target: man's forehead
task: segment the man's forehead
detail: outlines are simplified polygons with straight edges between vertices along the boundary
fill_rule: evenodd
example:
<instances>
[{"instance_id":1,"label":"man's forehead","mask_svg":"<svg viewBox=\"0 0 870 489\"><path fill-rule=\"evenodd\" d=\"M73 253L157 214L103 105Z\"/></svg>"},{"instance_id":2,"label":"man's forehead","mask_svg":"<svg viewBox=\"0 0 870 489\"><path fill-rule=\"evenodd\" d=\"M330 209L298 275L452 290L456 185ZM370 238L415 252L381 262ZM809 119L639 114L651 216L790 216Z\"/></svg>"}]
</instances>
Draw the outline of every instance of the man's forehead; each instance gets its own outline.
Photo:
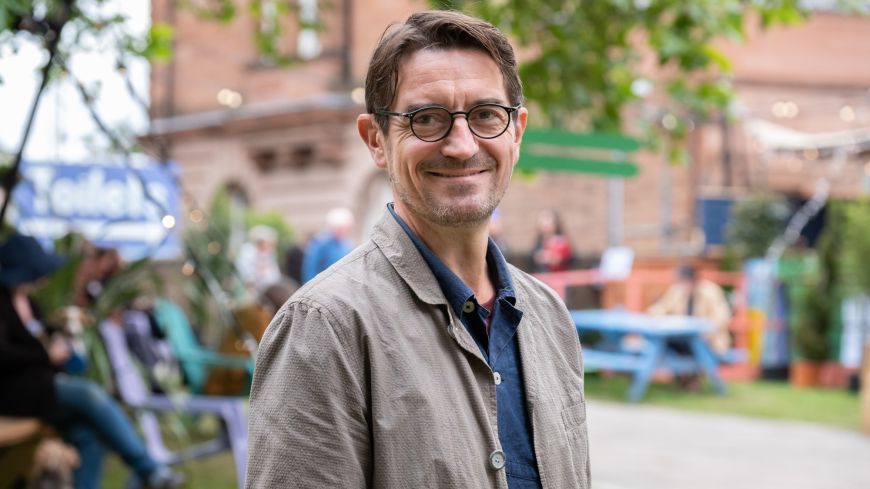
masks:
<instances>
[{"instance_id":1,"label":"man's forehead","mask_svg":"<svg viewBox=\"0 0 870 489\"><path fill-rule=\"evenodd\" d=\"M475 79L492 80L484 85L487 93L480 95L481 101L493 101L506 102L507 94L502 73L496 62L486 51L476 48L450 48L428 47L404 55L398 64L395 102L416 102L401 99L406 95L423 85L453 80L457 81ZM453 60L442 62L452 55L458 55L468 58L478 58L472 62L458 64ZM426 94L414 94L415 99L420 96Z\"/></svg>"}]
</instances>

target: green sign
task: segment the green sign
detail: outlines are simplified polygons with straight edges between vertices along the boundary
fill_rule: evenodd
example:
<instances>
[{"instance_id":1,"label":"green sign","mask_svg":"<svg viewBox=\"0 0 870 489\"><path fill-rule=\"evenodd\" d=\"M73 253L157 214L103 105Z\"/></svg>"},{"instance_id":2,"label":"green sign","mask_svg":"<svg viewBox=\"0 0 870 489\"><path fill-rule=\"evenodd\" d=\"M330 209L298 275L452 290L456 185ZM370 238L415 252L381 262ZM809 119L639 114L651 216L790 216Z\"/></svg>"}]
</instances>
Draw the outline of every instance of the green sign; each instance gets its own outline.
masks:
<instances>
[{"instance_id":1,"label":"green sign","mask_svg":"<svg viewBox=\"0 0 870 489\"><path fill-rule=\"evenodd\" d=\"M518 169L583 173L609 176L630 177L638 174L638 166L628 159L628 154L640 149L640 143L632 138L617 134L585 133L574 133L563 131L535 129L528 129L524 132Z\"/></svg>"}]
</instances>

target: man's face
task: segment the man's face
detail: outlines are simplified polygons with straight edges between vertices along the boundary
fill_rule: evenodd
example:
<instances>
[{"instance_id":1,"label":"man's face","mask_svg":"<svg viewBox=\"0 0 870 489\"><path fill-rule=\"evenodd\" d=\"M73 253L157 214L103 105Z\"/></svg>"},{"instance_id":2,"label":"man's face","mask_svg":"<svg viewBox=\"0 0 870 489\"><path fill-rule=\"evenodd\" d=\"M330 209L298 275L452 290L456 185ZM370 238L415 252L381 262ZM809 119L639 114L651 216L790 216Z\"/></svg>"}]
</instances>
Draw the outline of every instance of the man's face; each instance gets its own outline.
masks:
<instances>
[{"instance_id":1,"label":"man's face","mask_svg":"<svg viewBox=\"0 0 870 489\"><path fill-rule=\"evenodd\" d=\"M519 154L519 146L527 115L526 109L521 108L515 122L511 122L507 131L494 139L481 139L471 133L464 116L456 116L451 132L445 139L435 142L423 142L412 133L408 118L391 116L388 134L381 133L370 115L367 120L376 134L364 135L377 165L387 169L395 196L397 209L403 217L444 226L465 226L485 223L504 195ZM422 50L408 56L400 65L396 99L390 111L407 112L423 106L438 105L453 111L466 111L477 104L488 102L510 105L498 65L482 51L470 49ZM360 132L364 132L362 125L365 116L360 117Z\"/></svg>"}]
</instances>

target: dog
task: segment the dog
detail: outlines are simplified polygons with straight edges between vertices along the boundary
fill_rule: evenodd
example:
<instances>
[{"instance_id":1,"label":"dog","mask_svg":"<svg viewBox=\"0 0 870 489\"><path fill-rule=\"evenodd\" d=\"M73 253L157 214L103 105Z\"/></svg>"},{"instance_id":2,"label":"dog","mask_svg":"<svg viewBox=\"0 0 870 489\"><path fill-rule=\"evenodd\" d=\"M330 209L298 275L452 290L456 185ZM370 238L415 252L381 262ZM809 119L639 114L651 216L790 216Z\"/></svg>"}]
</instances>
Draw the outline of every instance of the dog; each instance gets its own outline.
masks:
<instances>
[{"instance_id":1,"label":"dog","mask_svg":"<svg viewBox=\"0 0 870 489\"><path fill-rule=\"evenodd\" d=\"M55 438L47 438L40 442L36 450L28 489L73 489L73 470L81 464L77 451L72 447Z\"/></svg>"}]
</instances>

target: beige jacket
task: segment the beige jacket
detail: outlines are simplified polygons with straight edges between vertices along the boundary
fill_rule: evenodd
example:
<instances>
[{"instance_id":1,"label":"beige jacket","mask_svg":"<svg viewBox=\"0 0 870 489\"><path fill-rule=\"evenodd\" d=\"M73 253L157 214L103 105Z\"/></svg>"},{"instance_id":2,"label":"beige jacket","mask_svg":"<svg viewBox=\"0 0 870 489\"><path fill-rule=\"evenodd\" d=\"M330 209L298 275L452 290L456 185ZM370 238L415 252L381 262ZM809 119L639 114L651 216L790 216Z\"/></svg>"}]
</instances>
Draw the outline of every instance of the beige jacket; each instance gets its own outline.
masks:
<instances>
[{"instance_id":1,"label":"beige jacket","mask_svg":"<svg viewBox=\"0 0 870 489\"><path fill-rule=\"evenodd\" d=\"M721 288L716 284L707 280L699 280L696 284L694 291L693 306L693 315L710 320L714 324L714 329L708 332L706 337L712 349L718 353L726 353L731 346L731 339L728 327L731 315L727 300ZM648 313L656 315L687 315L688 309L689 287L682 283L676 283L671 285L659 301L649 307Z\"/></svg>"},{"instance_id":2,"label":"beige jacket","mask_svg":"<svg viewBox=\"0 0 870 489\"><path fill-rule=\"evenodd\" d=\"M251 395L247 488L366 488L379 489L454 488L458 489L507 488L504 469L494 469L489 456L500 447L496 422L496 384L472 337L451 310L427 264L392 216L387 213L374 230L372 239L300 289L275 316L260 345ZM591 486L581 357L578 336L563 303L550 289L511 266L518 307L524 314L517 333L536 455L544 489L587 488Z\"/></svg>"}]
</instances>

